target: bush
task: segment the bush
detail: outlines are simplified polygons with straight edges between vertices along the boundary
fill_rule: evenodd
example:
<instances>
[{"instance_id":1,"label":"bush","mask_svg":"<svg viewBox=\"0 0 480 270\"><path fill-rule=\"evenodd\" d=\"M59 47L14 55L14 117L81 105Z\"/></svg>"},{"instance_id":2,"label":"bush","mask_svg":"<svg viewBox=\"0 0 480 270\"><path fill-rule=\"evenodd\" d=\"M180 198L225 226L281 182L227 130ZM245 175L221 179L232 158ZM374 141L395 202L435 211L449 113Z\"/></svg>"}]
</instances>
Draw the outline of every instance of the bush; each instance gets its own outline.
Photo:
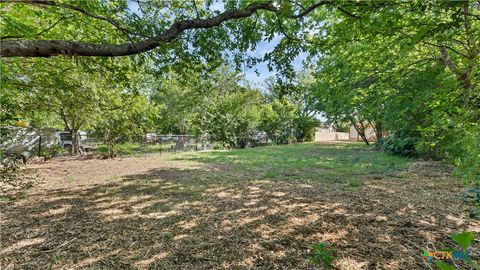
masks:
<instances>
[{"instance_id":1,"label":"bush","mask_svg":"<svg viewBox=\"0 0 480 270\"><path fill-rule=\"evenodd\" d=\"M315 137L315 130L318 125L318 123L313 117L307 116L298 116L294 119L295 133L296 141L299 142L304 142L313 141Z\"/></svg>"},{"instance_id":2,"label":"bush","mask_svg":"<svg viewBox=\"0 0 480 270\"><path fill-rule=\"evenodd\" d=\"M288 101L284 100L276 100L271 103L264 105L261 112L260 122L258 128L261 131L266 133L269 139L277 144L287 144L291 142L295 141L295 127L293 121L295 117L295 109Z\"/></svg>"},{"instance_id":3,"label":"bush","mask_svg":"<svg viewBox=\"0 0 480 270\"><path fill-rule=\"evenodd\" d=\"M465 130L465 132L461 138L456 142L449 147L450 151L455 154L454 156L455 160L454 160L456 167L454 171L455 175L463 180L467 185L480 187L480 126L478 125L471 128Z\"/></svg>"},{"instance_id":4,"label":"bush","mask_svg":"<svg viewBox=\"0 0 480 270\"><path fill-rule=\"evenodd\" d=\"M0 201L7 200L17 191L21 191L28 188L32 187L35 181L35 178L24 174L25 171L22 170L23 162L18 155L7 155L4 151L0 150Z\"/></svg>"},{"instance_id":5,"label":"bush","mask_svg":"<svg viewBox=\"0 0 480 270\"><path fill-rule=\"evenodd\" d=\"M258 106L261 101L261 97L259 93L252 90L246 91L238 91L219 96L205 103L203 111L195 116L193 122L195 131L195 135L200 136L203 134L209 134L212 140L222 144L225 146L242 148L246 146L248 140L254 132L260 117L260 113L258 110Z\"/></svg>"},{"instance_id":6,"label":"bush","mask_svg":"<svg viewBox=\"0 0 480 270\"><path fill-rule=\"evenodd\" d=\"M53 145L52 147L48 148L42 150L41 155L43 157L47 160L52 158L60 154L61 154L65 153L65 149L63 148L59 145Z\"/></svg>"},{"instance_id":7,"label":"bush","mask_svg":"<svg viewBox=\"0 0 480 270\"><path fill-rule=\"evenodd\" d=\"M461 119L454 121L444 121L451 124L440 126L439 125L426 128L421 130L422 135L422 139L416 147L420 154L432 158L443 158L456 165L454 171L454 175L464 181L467 186L480 186L480 125L476 123L466 124L466 120Z\"/></svg>"},{"instance_id":8,"label":"bush","mask_svg":"<svg viewBox=\"0 0 480 270\"><path fill-rule=\"evenodd\" d=\"M416 156L419 154L416 147L420 140L420 136L415 132L403 130L397 130L387 137L383 138L378 141L380 149L384 152L396 155L406 156L411 157Z\"/></svg>"}]
</instances>

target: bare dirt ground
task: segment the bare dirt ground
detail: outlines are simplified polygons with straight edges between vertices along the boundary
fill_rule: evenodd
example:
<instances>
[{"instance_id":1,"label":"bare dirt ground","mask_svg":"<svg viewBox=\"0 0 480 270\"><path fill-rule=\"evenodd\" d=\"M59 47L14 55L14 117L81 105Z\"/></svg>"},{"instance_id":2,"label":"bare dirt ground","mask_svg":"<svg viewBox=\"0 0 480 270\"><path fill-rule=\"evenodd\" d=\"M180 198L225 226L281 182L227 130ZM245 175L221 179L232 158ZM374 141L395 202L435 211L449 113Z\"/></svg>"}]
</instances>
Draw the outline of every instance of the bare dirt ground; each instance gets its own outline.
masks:
<instances>
[{"instance_id":1,"label":"bare dirt ground","mask_svg":"<svg viewBox=\"0 0 480 270\"><path fill-rule=\"evenodd\" d=\"M2 205L0 262L2 269L320 269L309 260L312 244L324 241L329 242L336 252L335 268L343 269L428 269L422 258L423 248L437 249L454 246L448 235L453 231L479 229L479 224L464 218L461 212L461 183L454 181L440 164L429 162L415 162L406 174L392 175L387 178L369 179L361 186L355 188L319 182L297 183L255 179L246 174L231 171L228 167L152 155L110 160L77 160L69 158L57 159L38 165L30 165L29 169L35 170L40 183L16 200Z\"/></svg>"}]
</instances>

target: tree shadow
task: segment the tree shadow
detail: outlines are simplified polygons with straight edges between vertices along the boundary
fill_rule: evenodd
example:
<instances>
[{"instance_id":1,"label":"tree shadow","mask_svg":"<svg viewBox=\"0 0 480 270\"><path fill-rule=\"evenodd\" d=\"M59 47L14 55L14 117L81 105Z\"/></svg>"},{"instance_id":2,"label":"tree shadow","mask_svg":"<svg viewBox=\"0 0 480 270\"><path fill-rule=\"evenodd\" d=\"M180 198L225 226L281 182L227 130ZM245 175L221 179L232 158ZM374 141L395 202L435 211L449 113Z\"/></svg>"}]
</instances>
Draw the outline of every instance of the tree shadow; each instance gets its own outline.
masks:
<instances>
[{"instance_id":1,"label":"tree shadow","mask_svg":"<svg viewBox=\"0 0 480 270\"><path fill-rule=\"evenodd\" d=\"M1 230L2 247L0 254L2 269L77 269L81 268L100 269L316 269L309 260L311 244L328 241L337 252L337 269L424 269L422 249L449 247L453 245L448 234L453 230L460 230L469 224L458 215L459 198L448 193L461 188L439 171L436 175L440 177L432 188L432 178L412 171L412 180L399 179L375 180L355 189L314 183L307 184L246 179L241 175L217 168L210 167L201 169L180 169L172 168L152 169L145 173L128 175L116 181L93 186L45 190L3 206ZM433 166L418 170L434 170Z\"/></svg>"}]
</instances>

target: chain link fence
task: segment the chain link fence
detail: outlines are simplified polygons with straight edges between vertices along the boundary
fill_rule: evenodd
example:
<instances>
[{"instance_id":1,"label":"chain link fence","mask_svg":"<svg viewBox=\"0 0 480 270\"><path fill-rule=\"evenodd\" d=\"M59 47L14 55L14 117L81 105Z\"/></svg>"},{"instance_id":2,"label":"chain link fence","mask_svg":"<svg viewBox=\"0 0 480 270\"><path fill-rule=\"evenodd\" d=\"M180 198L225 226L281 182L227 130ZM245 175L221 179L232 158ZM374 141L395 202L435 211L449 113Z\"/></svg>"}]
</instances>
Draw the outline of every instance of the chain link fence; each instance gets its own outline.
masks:
<instances>
[{"instance_id":1,"label":"chain link fence","mask_svg":"<svg viewBox=\"0 0 480 270\"><path fill-rule=\"evenodd\" d=\"M144 137L143 143L150 144L160 145L160 150L169 152L186 151L212 150L212 141L210 140L210 136L206 135L197 137L193 135L175 135L167 134L147 133Z\"/></svg>"}]
</instances>

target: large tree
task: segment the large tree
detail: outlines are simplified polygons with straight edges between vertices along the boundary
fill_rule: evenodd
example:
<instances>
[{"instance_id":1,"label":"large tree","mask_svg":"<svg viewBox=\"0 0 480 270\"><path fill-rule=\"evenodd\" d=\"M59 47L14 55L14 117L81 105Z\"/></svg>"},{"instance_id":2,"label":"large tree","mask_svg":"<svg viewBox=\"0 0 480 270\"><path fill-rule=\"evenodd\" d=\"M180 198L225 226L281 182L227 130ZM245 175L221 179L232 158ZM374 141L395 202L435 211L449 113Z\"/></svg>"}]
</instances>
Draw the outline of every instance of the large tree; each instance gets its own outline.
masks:
<instances>
[{"instance_id":1,"label":"large tree","mask_svg":"<svg viewBox=\"0 0 480 270\"><path fill-rule=\"evenodd\" d=\"M141 90L148 88L144 81L150 78L143 72L138 71L142 69L134 64L127 58L119 58L114 60L100 61L92 58L74 59L61 58L47 59L40 58L27 60L18 58L1 61L2 72L0 92L2 96L2 125L11 125L20 120L34 124L39 128L47 127L44 123L49 123L48 127L59 127L71 133L73 146L72 153L78 153L80 149L77 135L79 130L91 128L108 113L119 111L121 107L117 102L123 94L129 93L133 95L141 94Z\"/></svg>"},{"instance_id":2,"label":"large tree","mask_svg":"<svg viewBox=\"0 0 480 270\"><path fill-rule=\"evenodd\" d=\"M377 129L377 134L381 135L383 130L391 133L381 146L396 153L425 153L432 157L446 157L460 165L463 174L468 175L468 181L473 181L480 172L477 165L479 148L478 135L480 116L479 62L480 36L480 1L447 1L443 2L413 1L380 12L354 12L360 18L343 20L335 13L315 13L311 15L321 21L322 34L311 37L309 50L318 55L316 76L318 80L317 94L321 108L332 119L352 119L356 122L371 122ZM314 44L325 44L320 48Z\"/></svg>"},{"instance_id":3,"label":"large tree","mask_svg":"<svg viewBox=\"0 0 480 270\"><path fill-rule=\"evenodd\" d=\"M171 49L185 49L189 46L206 52L212 48L227 47L236 47L242 51L252 49L262 39L272 39L275 34L282 33L289 41L278 45L283 48L290 45L290 33L304 30L313 22L305 17L323 7L336 9L347 16L353 16L349 9L367 6L371 9L379 9L386 6L394 6L400 2L388 1L382 2L374 1L368 2L317 0L262 1L252 0L226 0L221 10L212 8L212 1L134 1L138 6L138 11L130 12L127 0L109 1L15 0L2 0L2 36L0 42L0 54L5 57L17 56L44 57L59 55L94 56L122 56L136 54L158 48L162 54ZM107 38L90 35L92 28L103 29ZM58 35L59 32L71 34L66 36Z\"/></svg>"}]
</instances>

